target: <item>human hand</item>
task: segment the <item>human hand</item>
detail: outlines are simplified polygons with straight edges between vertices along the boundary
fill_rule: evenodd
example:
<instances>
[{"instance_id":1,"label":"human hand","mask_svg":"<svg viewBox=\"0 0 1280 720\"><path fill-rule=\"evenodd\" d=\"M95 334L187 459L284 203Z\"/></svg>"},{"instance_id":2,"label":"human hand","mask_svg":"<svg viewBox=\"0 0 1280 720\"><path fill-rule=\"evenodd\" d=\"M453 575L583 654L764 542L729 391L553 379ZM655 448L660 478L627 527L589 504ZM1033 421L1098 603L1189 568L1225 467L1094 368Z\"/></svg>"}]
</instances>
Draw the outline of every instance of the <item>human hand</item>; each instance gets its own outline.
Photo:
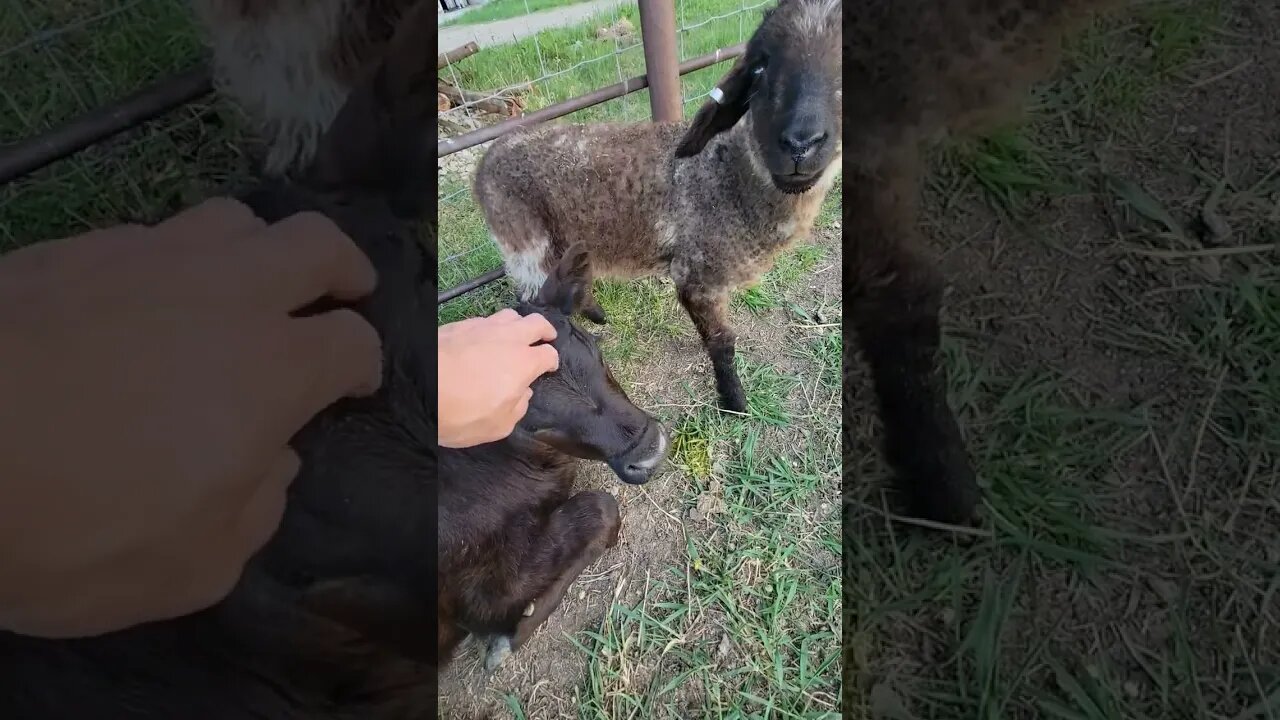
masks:
<instances>
[{"instance_id":1,"label":"human hand","mask_svg":"<svg viewBox=\"0 0 1280 720\"><path fill-rule=\"evenodd\" d=\"M206 202L153 227L121 226L27 247L0 258L0 597L0 629L57 637L89 635L192 612L216 603L234 587L245 563L275 532L300 461L287 443L318 412L343 396L369 394L381 384L381 341L366 321L347 309L297 319L290 314L324 296L351 301L372 291L377 278L366 256L326 218L305 212L268 227L240 203L220 198Z\"/></svg>"},{"instance_id":2,"label":"human hand","mask_svg":"<svg viewBox=\"0 0 1280 720\"><path fill-rule=\"evenodd\" d=\"M558 352L549 344L533 346L535 342L555 340L556 331L542 315L532 314L521 317L515 310L505 309L487 317L473 318L441 326L438 330L438 442L443 447L462 448L496 441L507 437L527 411L532 392L530 386L540 375L558 370Z\"/></svg>"}]
</instances>

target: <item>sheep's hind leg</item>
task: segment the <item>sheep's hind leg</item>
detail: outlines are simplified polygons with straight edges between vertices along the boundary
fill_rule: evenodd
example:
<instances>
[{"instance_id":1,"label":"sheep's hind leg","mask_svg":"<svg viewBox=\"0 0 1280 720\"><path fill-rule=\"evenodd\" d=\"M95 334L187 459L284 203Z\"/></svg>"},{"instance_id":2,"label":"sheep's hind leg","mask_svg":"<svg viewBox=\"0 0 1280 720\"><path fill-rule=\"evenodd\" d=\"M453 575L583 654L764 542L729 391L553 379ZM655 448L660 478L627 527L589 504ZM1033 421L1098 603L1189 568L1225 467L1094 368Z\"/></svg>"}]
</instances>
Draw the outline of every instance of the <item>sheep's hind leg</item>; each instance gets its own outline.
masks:
<instances>
[{"instance_id":1,"label":"sheep's hind leg","mask_svg":"<svg viewBox=\"0 0 1280 720\"><path fill-rule=\"evenodd\" d=\"M540 538L531 547L514 584L517 588L531 589L542 588L536 596L518 592L513 594L520 597L534 597L518 609L520 617L510 634L498 635L490 639L485 659L486 670L493 670L525 643L559 605L572 582L607 549L616 545L620 526L620 517L616 501L608 492L586 491L573 496L552 513Z\"/></svg>"},{"instance_id":2,"label":"sheep's hind leg","mask_svg":"<svg viewBox=\"0 0 1280 720\"><path fill-rule=\"evenodd\" d=\"M685 285L679 288L679 299L697 328L712 364L722 409L743 414L747 411L746 397L734 365L736 337L727 321L728 290L712 290Z\"/></svg>"}]
</instances>

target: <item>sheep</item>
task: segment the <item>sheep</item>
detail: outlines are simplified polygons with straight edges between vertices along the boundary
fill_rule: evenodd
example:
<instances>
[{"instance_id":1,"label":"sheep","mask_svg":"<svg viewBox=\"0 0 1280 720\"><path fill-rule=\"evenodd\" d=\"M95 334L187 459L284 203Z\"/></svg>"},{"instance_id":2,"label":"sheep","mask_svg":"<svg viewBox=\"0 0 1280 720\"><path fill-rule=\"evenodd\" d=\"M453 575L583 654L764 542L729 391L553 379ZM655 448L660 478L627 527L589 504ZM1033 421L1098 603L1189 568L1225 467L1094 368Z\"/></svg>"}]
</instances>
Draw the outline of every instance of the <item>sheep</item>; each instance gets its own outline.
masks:
<instances>
[{"instance_id":1,"label":"sheep","mask_svg":"<svg viewBox=\"0 0 1280 720\"><path fill-rule=\"evenodd\" d=\"M668 443L662 427L628 400L604 364L595 341L566 315L582 287L587 258L580 250L569 253L537 297L516 307L520 313L542 312L557 329L560 370L535 381L529 411L509 439L466 450L437 449L431 326L435 311L434 245L413 242L407 228L426 208L420 185L429 165L425 134L427 58L416 28L402 44L398 35L381 66L357 86L318 145L314 166L297 181L270 180L238 197L268 223L303 210L318 210L333 219L372 260L380 279L373 295L353 306L380 332L383 350L383 384L373 397L339 401L306 425L290 442L303 461L279 530L250 561L229 597L208 610L90 638L55 641L0 632L0 715L28 720L80 717L121 720L138 718L328 720L435 717L438 667L446 664L463 631L492 634L490 666L520 646L556 607L569 583L618 538L617 503L605 492L569 493L578 457L606 460L626 483L646 482L660 465ZM322 300L299 314L323 311L334 303Z\"/></svg>"},{"instance_id":2,"label":"sheep","mask_svg":"<svg viewBox=\"0 0 1280 720\"><path fill-rule=\"evenodd\" d=\"M606 549L616 544L620 521L616 501L606 492L585 491L569 497L577 458L604 459L622 481L632 484L646 483L663 460L668 446L667 434L655 420L633 405L604 364L595 339L569 320L576 298L587 289L589 258L577 248L566 255L535 298L518 306L520 313L541 312L557 329L562 371L539 379L534 386L534 401L515 434L504 442L464 451L440 451L440 657L448 657L467 631L490 637L484 665L491 670L525 642L561 600L569 584Z\"/></svg>"},{"instance_id":3,"label":"sheep","mask_svg":"<svg viewBox=\"0 0 1280 720\"><path fill-rule=\"evenodd\" d=\"M268 177L282 177L305 170L314 161L320 140L366 69L384 54L393 34L418 0L191 0L193 12L211 50L214 82L220 94L232 100L262 137L268 150L261 169Z\"/></svg>"},{"instance_id":4,"label":"sheep","mask_svg":"<svg viewBox=\"0 0 1280 720\"><path fill-rule=\"evenodd\" d=\"M842 142L841 124L840 3L833 0L788 0L767 11L744 51L690 123L551 125L515 131L495 141L477 166L473 188L508 274L521 297L533 294L566 248L577 243L591 250L593 275L603 277L670 276L711 360L721 407L737 414L747 411L747 398L735 369L735 335L726 318L730 291L763 276L779 253L809 235L824 198L841 170ZM606 320L598 303L589 294L582 297L582 314L598 323Z\"/></svg>"}]
</instances>

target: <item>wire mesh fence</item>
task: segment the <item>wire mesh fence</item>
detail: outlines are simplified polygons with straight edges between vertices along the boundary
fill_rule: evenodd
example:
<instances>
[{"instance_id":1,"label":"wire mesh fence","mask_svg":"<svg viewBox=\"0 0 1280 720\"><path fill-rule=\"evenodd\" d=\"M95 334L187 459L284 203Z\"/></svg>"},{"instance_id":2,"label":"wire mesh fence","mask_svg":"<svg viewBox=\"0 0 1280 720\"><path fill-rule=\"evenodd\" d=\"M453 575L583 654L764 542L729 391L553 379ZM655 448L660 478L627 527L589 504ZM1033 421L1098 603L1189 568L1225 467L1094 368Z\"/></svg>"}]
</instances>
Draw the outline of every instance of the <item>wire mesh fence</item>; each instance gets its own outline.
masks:
<instances>
[{"instance_id":1,"label":"wire mesh fence","mask_svg":"<svg viewBox=\"0 0 1280 720\"><path fill-rule=\"evenodd\" d=\"M187 3L182 0L67 0L45 3L0 0L0 147L12 145L75 121L146 87L198 66L205 53ZM148 220L194 203L231 178L247 174L250 165L244 157L245 137L236 114L209 96L11 182L0 184L0 250L123 220Z\"/></svg>"},{"instance_id":2,"label":"wire mesh fence","mask_svg":"<svg viewBox=\"0 0 1280 720\"><path fill-rule=\"evenodd\" d=\"M442 53L474 42L477 51L440 69L439 128L441 140L464 137L469 133L617 83L633 83L646 71L638 4L633 0L593 0L567 3L562 0L494 0L452 18L446 12L438 33ZM475 165L491 141L440 157L438 201L440 287L452 288L501 267L501 262L469 187ZM754 31L769 0L675 0L678 59L684 62L740 44ZM646 88L565 116L567 122L639 121L651 118L649 92ZM500 281L441 305L441 322L492 308L510 299L505 281ZM686 116L695 110L728 67L718 64L681 76L681 97Z\"/></svg>"}]
</instances>

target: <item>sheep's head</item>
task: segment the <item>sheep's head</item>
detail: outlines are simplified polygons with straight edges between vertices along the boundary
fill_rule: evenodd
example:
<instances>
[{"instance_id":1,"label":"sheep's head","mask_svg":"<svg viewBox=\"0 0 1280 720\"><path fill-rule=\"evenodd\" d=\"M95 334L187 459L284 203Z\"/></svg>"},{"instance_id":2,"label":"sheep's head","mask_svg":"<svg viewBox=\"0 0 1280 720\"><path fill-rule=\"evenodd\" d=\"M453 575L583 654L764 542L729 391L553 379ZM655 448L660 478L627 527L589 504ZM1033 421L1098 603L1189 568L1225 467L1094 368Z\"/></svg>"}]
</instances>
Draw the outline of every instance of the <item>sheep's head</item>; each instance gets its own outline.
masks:
<instances>
[{"instance_id":1,"label":"sheep's head","mask_svg":"<svg viewBox=\"0 0 1280 720\"><path fill-rule=\"evenodd\" d=\"M841 4L839 0L781 0L778 6L768 11L738 60L712 93L712 98L699 110L676 152L677 158L697 155L715 135L729 129L747 114L760 160L777 188L788 193L806 192L816 184L830 164L840 159L842 83L841 76Z\"/></svg>"},{"instance_id":2,"label":"sheep's head","mask_svg":"<svg viewBox=\"0 0 1280 720\"><path fill-rule=\"evenodd\" d=\"M565 253L534 299L517 307L519 314L540 313L556 328L557 336L553 343L559 355L559 370L542 376L534 382L528 411L518 428L562 452L579 458L605 461L621 480L633 484L646 483L664 459L668 446L667 434L656 420L631 402L608 368L595 338L573 322L571 316L578 310L591 282L588 255L579 247L573 247Z\"/></svg>"}]
</instances>

